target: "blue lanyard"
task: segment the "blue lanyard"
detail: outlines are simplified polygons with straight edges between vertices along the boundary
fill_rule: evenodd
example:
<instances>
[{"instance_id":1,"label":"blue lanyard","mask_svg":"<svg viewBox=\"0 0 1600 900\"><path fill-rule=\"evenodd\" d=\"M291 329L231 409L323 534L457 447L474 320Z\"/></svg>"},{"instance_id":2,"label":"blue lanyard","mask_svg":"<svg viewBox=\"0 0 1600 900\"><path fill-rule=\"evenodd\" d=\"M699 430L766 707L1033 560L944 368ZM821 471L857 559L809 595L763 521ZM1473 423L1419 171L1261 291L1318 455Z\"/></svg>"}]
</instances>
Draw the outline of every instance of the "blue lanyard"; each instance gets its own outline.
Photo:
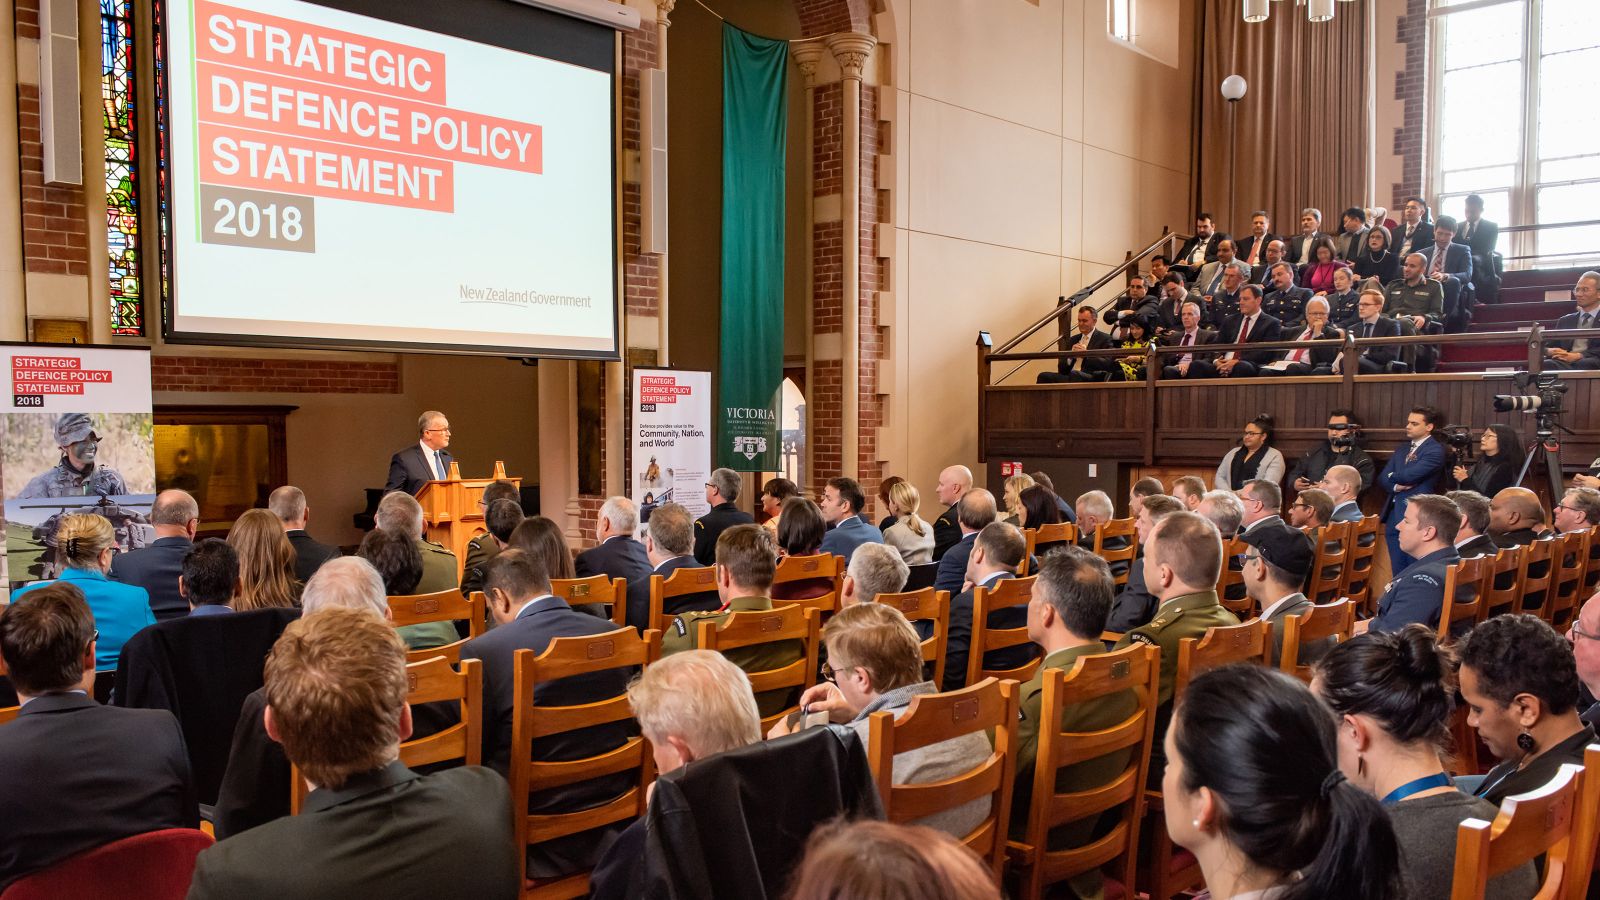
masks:
<instances>
[{"instance_id":1,"label":"blue lanyard","mask_svg":"<svg viewBox=\"0 0 1600 900\"><path fill-rule=\"evenodd\" d=\"M1452 782L1448 774L1441 772L1431 775L1422 777L1406 783L1398 787L1382 798L1381 803L1386 806L1394 804L1414 794L1440 787L1450 786Z\"/></svg>"}]
</instances>

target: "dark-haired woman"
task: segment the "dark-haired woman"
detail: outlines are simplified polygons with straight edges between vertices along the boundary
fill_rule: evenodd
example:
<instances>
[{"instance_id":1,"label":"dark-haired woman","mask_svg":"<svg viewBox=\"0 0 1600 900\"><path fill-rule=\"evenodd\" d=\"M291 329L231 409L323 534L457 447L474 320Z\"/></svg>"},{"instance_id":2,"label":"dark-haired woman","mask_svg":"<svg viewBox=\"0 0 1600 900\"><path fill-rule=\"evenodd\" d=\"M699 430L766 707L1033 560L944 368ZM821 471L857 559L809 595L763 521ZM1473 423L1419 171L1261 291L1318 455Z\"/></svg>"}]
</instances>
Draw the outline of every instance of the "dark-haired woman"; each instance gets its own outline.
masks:
<instances>
[{"instance_id":1,"label":"dark-haired woman","mask_svg":"<svg viewBox=\"0 0 1600 900\"><path fill-rule=\"evenodd\" d=\"M1214 480L1214 488L1220 490L1237 490L1248 481L1257 479L1281 483L1287 467L1281 452L1272 446L1274 423L1272 416L1262 413L1246 424L1240 445L1230 450L1223 458L1217 469Z\"/></svg>"},{"instance_id":2,"label":"dark-haired woman","mask_svg":"<svg viewBox=\"0 0 1600 900\"><path fill-rule=\"evenodd\" d=\"M1452 474L1460 489L1471 490L1491 499L1501 490L1515 485L1525 459L1520 438L1515 430L1505 424L1493 424L1486 427L1480 438L1481 457L1469 468L1458 463L1453 469Z\"/></svg>"},{"instance_id":3,"label":"dark-haired woman","mask_svg":"<svg viewBox=\"0 0 1600 900\"><path fill-rule=\"evenodd\" d=\"M1392 236L1387 228L1380 225L1369 230L1364 246L1354 262L1353 268L1356 276L1361 279L1374 278L1382 284L1386 284L1395 278L1399 269L1399 260L1396 253L1391 249Z\"/></svg>"},{"instance_id":4,"label":"dark-haired woman","mask_svg":"<svg viewBox=\"0 0 1600 900\"><path fill-rule=\"evenodd\" d=\"M1403 874L1409 900L1444 900L1450 896L1458 825L1468 817L1492 821L1497 811L1492 803L1457 789L1440 761L1449 739L1449 726L1455 691L1449 661L1430 628L1414 623L1397 632L1375 633L1336 645L1319 664L1312 689L1335 712L1339 766L1352 783L1378 798L1388 813L1400 845ZM1538 876L1531 861L1490 881L1486 896L1495 900L1521 900L1535 894Z\"/></svg>"},{"instance_id":5,"label":"dark-haired woman","mask_svg":"<svg viewBox=\"0 0 1600 900\"><path fill-rule=\"evenodd\" d=\"M818 506L804 496L794 496L785 501L779 518L777 548L779 559L794 556L812 556L819 553L826 527ZM776 584L771 588L774 600L800 600L821 597L834 590L832 578L812 578Z\"/></svg>"},{"instance_id":6,"label":"dark-haired woman","mask_svg":"<svg viewBox=\"0 0 1600 900\"><path fill-rule=\"evenodd\" d=\"M775 477L764 483L759 500L760 509L766 517L761 523L776 542L778 521L783 503L790 497L800 495L797 486L787 478Z\"/></svg>"},{"instance_id":7,"label":"dark-haired woman","mask_svg":"<svg viewBox=\"0 0 1600 900\"><path fill-rule=\"evenodd\" d=\"M1333 718L1302 683L1284 673L1256 665L1235 665L1212 670L1197 677L1188 687L1166 737L1167 764L1162 789L1170 838L1196 855L1212 898L1219 900L1387 900L1404 896L1395 832L1376 799L1347 781L1337 766Z\"/></svg>"}]
</instances>

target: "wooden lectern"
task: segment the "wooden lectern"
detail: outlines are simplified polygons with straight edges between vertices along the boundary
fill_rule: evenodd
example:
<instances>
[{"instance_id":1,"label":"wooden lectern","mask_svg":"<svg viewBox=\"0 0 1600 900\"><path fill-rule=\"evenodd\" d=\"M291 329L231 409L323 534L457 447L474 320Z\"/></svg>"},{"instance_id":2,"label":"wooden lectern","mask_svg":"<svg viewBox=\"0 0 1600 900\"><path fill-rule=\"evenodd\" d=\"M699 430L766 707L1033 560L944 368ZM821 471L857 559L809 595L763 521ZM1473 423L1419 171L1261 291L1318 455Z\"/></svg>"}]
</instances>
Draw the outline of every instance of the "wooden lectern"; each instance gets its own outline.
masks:
<instances>
[{"instance_id":1,"label":"wooden lectern","mask_svg":"<svg viewBox=\"0 0 1600 900\"><path fill-rule=\"evenodd\" d=\"M509 477L505 474L503 461L496 460L491 477L480 479L461 479L458 462L453 460L450 465L448 480L428 482L415 497L423 509L426 537L457 554L458 579L462 572L468 544L475 536L486 532L485 513L480 504L484 488L495 480L507 480L520 487L520 477Z\"/></svg>"}]
</instances>

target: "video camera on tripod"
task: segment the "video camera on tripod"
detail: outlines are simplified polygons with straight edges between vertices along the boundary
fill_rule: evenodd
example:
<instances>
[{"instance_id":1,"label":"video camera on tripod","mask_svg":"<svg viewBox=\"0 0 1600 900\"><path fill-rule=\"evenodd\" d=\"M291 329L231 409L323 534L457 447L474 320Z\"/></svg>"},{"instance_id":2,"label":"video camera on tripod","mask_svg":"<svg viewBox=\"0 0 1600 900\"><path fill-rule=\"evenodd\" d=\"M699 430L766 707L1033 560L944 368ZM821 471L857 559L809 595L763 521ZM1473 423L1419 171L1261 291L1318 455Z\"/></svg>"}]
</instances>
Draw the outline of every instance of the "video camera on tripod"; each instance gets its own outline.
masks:
<instances>
[{"instance_id":1,"label":"video camera on tripod","mask_svg":"<svg viewBox=\"0 0 1600 900\"><path fill-rule=\"evenodd\" d=\"M1570 387L1561 382L1558 373L1542 373L1518 372L1512 376L1514 384L1525 393L1518 395L1494 395L1492 408L1499 412L1521 411L1534 414L1536 418L1535 439L1516 483L1520 485L1536 463L1543 469L1552 504L1558 502L1563 493L1563 480L1559 454L1560 446L1556 431L1571 432L1557 421L1563 410L1563 396Z\"/></svg>"}]
</instances>

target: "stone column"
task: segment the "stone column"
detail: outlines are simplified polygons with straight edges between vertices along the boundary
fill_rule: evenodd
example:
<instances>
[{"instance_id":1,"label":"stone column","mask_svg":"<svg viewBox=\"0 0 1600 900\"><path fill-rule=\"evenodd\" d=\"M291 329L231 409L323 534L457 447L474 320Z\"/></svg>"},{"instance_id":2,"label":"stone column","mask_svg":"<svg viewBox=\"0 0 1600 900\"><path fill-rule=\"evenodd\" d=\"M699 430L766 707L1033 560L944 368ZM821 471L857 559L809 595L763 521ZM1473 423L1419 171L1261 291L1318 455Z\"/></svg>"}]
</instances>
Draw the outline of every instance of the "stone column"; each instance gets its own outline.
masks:
<instances>
[{"instance_id":1,"label":"stone column","mask_svg":"<svg viewBox=\"0 0 1600 900\"><path fill-rule=\"evenodd\" d=\"M805 188L804 232L808 248L814 240L815 138L815 111L814 92L818 64L825 49L820 41L790 42L791 51L805 81L804 103L806 112L804 122L806 156L804 160ZM807 263L805 284L806 330L804 342L806 391L808 398L815 391L814 362L815 311L814 285L815 269L813 261ZM816 442L812 424L814 403L808 399L804 421L802 426L805 439L801 482L808 485L813 479L813 452Z\"/></svg>"},{"instance_id":2,"label":"stone column","mask_svg":"<svg viewBox=\"0 0 1600 900\"><path fill-rule=\"evenodd\" d=\"M657 365L664 367L669 364L669 327L668 250L657 254L658 266L657 274L658 332ZM668 68L668 29L670 25L669 17L675 7L676 0L655 0L657 11L657 58L659 70L666 74ZM651 185L641 184L641 198L647 195ZM652 173L653 177L665 179L669 176L666 172ZM640 152L648 154L649 147L642 147Z\"/></svg>"},{"instance_id":3,"label":"stone column","mask_svg":"<svg viewBox=\"0 0 1600 900\"><path fill-rule=\"evenodd\" d=\"M863 69L877 41L869 34L845 33L831 36L825 42L841 68L843 117L842 246L843 278L842 318L842 386L841 475L854 478L859 472L860 363L861 203L861 97Z\"/></svg>"}]
</instances>

